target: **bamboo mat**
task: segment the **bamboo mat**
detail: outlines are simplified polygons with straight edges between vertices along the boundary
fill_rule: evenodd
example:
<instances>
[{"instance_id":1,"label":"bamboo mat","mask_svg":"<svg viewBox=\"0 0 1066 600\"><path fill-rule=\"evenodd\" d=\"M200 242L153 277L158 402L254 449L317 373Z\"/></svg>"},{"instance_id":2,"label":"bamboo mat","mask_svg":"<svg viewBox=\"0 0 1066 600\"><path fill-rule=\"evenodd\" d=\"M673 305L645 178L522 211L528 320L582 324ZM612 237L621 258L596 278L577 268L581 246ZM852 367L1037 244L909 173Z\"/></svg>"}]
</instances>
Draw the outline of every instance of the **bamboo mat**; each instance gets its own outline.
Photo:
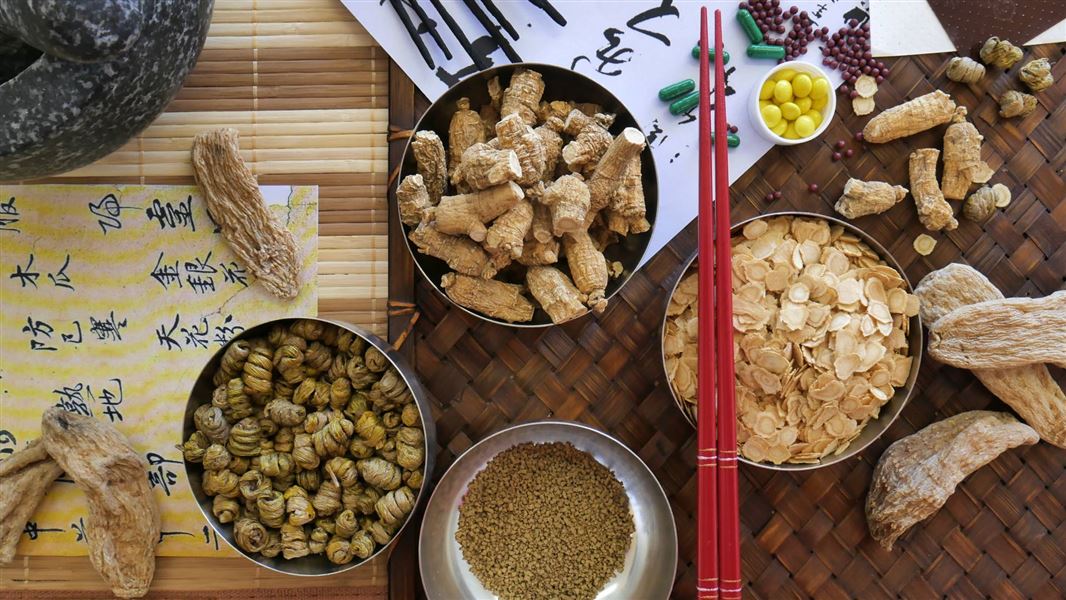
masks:
<instances>
[{"instance_id":1,"label":"bamboo mat","mask_svg":"<svg viewBox=\"0 0 1066 600\"><path fill-rule=\"evenodd\" d=\"M235 127L240 131L242 154L261 184L306 184L319 186L319 315L358 324L384 337L387 331L388 259L388 213L385 196L388 163L387 132L389 61L385 53L337 0L216 0L212 25L200 61L171 105L148 129L114 153L89 166L48 180L54 182L181 184L193 183L189 152L194 135L212 127ZM383 557L360 569L333 577L308 579L272 573L242 558L160 558L151 596L157 598L293 598L370 600L388 595L388 559ZM0 598L110 598L105 585L84 557L20 557L0 570ZM67 590L66 595L47 590Z\"/></svg>"},{"instance_id":2,"label":"bamboo mat","mask_svg":"<svg viewBox=\"0 0 1066 600\"><path fill-rule=\"evenodd\" d=\"M863 506L873 467L889 443L945 417L972 409L1008 410L967 371L951 368L925 357L912 399L884 436L851 461L807 473L778 472L742 465L740 487L744 598L891 599L1052 599L1066 596L1066 451L1044 443L1008 452L964 481L936 515L912 528L889 553L868 536ZM434 409L441 450L437 465L443 472L457 456L488 434L513 423L550 417L579 420L614 434L642 457L667 491L677 524L680 555L673 598L695 598L696 438L670 395L662 365L660 327L670 291L697 242L692 225L634 275L601 315L545 329L512 329L483 322L454 307L413 271L400 238L391 268L392 299L417 302L419 315L407 345ZM991 70L985 80L971 87L950 82L942 75L948 54L897 58L875 101L883 108L940 88L967 106L984 140L983 155L997 172L992 180L1011 187L1014 202L981 225L962 219L956 231L933 234L939 242L931 256L918 256L911 243L923 231L910 197L886 213L854 221L895 255L912 282L950 262L963 261L985 273L1007 295L1045 296L1066 286L1066 45L1026 48L1026 58L1049 57L1054 63L1055 86L1041 93L1036 111L1024 119L999 119L995 99L1006 89L1020 89L1016 71ZM851 137L869 118L856 118L843 102L825 134L815 142L772 150L730 187L734 221L777 211L802 210L830 215L848 177L907 184L907 154L915 147L941 147L944 126L891 144L858 146L854 158L832 162L833 142ZM399 139L426 106L393 70L389 126ZM781 190L783 199L767 203L767 192ZM1061 385L1066 385L1066 372L1052 369ZM820 194L807 191L811 182L820 185Z\"/></svg>"}]
</instances>

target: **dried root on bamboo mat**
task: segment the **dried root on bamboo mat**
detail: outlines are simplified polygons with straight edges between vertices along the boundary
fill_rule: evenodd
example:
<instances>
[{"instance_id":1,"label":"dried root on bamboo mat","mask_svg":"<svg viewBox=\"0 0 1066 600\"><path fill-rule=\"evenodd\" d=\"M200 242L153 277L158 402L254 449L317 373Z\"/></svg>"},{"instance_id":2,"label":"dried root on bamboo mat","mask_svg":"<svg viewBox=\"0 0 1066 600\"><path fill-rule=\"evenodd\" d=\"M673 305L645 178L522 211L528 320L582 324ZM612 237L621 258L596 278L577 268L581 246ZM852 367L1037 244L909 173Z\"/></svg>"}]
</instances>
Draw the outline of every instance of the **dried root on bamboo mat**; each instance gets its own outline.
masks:
<instances>
[{"instance_id":1,"label":"dried root on bamboo mat","mask_svg":"<svg viewBox=\"0 0 1066 600\"><path fill-rule=\"evenodd\" d=\"M430 181L433 173L445 172L445 155L436 133L426 131L415 134L424 147L415 149L419 175L407 175L396 190L401 217L417 250L446 262L452 271L441 283L452 302L494 318L514 322L532 321L539 307L557 323L578 317L589 311L605 311L608 280L623 274L619 263L609 265L604 253L607 247L650 230L643 190L641 156L647 142L639 130L627 127L614 136L609 132L615 115L603 114L600 106L557 100L544 101L545 87L540 73L518 68L505 89L496 77L488 83L490 104L471 108L468 98L461 99L449 127L447 174L437 202ZM533 267L552 268L531 273Z\"/></svg>"},{"instance_id":2,"label":"dried root on bamboo mat","mask_svg":"<svg viewBox=\"0 0 1066 600\"><path fill-rule=\"evenodd\" d=\"M846 182L842 195L835 206L835 210L842 215L850 219L885 212L901 201L907 195L908 191L905 187L898 185L894 186L884 182L866 182L852 178Z\"/></svg>"},{"instance_id":3,"label":"dried root on bamboo mat","mask_svg":"<svg viewBox=\"0 0 1066 600\"><path fill-rule=\"evenodd\" d=\"M929 325L930 337L928 348L930 355L940 361L959 368L996 368L1015 367L1038 363L1047 363L1066 368L1066 291L1060 291L1042 298L1014 298L985 301L958 308Z\"/></svg>"},{"instance_id":4,"label":"dried root on bamboo mat","mask_svg":"<svg viewBox=\"0 0 1066 600\"><path fill-rule=\"evenodd\" d=\"M952 124L947 127L944 137L942 190L945 198L953 200L963 200L973 183L986 183L995 172L981 157L981 143L983 139L974 125L966 120L967 111L965 107L958 107L952 119Z\"/></svg>"},{"instance_id":5,"label":"dried root on bamboo mat","mask_svg":"<svg viewBox=\"0 0 1066 600\"><path fill-rule=\"evenodd\" d=\"M1037 433L1008 414L985 411L970 411L937 422L892 444L884 453L875 468L866 504L866 514L871 536L889 551L897 539L911 527L939 510L962 480L1009 449L1023 445L1032 445L1039 441Z\"/></svg>"},{"instance_id":6,"label":"dried root on bamboo mat","mask_svg":"<svg viewBox=\"0 0 1066 600\"><path fill-rule=\"evenodd\" d=\"M844 228L820 219L777 217L750 221L733 241L733 321L739 353L736 362L737 427L739 452L751 461L779 463L816 463L828 456L843 453L909 377L913 358L907 337L911 317L918 313L918 298L908 293L902 276L882 260L874 250ZM694 417L696 404L697 294L698 272L687 273L668 304L663 344L667 374L675 394Z\"/></svg>"},{"instance_id":7,"label":"dried root on bamboo mat","mask_svg":"<svg viewBox=\"0 0 1066 600\"><path fill-rule=\"evenodd\" d=\"M196 136L192 149L192 162L197 183L202 188L210 217L221 227L222 234L236 255L271 293L280 298L291 299L298 294L300 286L300 260L296 242L291 232L277 219L266 205L254 176L241 158L237 130L228 128L205 132Z\"/></svg>"},{"instance_id":8,"label":"dried root on bamboo mat","mask_svg":"<svg viewBox=\"0 0 1066 600\"><path fill-rule=\"evenodd\" d=\"M1066 449L1066 395L1052 377L1046 366L1041 363L1018 367L973 369L973 373L985 387L1010 407L1047 442ZM929 326L942 317L959 308L981 302L1003 299L1002 293L981 273L968 265L954 263L926 275L919 283L915 291L920 299L922 321Z\"/></svg>"},{"instance_id":9,"label":"dried root on bamboo mat","mask_svg":"<svg viewBox=\"0 0 1066 600\"><path fill-rule=\"evenodd\" d=\"M1022 117L1027 116L1035 110L1037 103L1036 97L1025 93L1014 90L1009 90L1000 97L998 102L1000 107L999 114L1003 118Z\"/></svg>"},{"instance_id":10,"label":"dried root on bamboo mat","mask_svg":"<svg viewBox=\"0 0 1066 600\"><path fill-rule=\"evenodd\" d=\"M25 448L10 455L0 463L0 565L7 564L14 558L16 547L26 524L31 519L36 508L55 479L62 473L62 469L49 455L40 440L34 440Z\"/></svg>"},{"instance_id":11,"label":"dried root on bamboo mat","mask_svg":"<svg viewBox=\"0 0 1066 600\"><path fill-rule=\"evenodd\" d=\"M160 514L145 474L148 466L144 459L114 427L100 420L67 412L53 406L42 416L42 441L49 454L86 495L89 507L85 536L93 566L111 586L113 594L121 598L137 598L146 594L153 578L155 565L155 550L160 534Z\"/></svg>"},{"instance_id":12,"label":"dried root on bamboo mat","mask_svg":"<svg viewBox=\"0 0 1066 600\"><path fill-rule=\"evenodd\" d=\"M984 43L979 52L981 60L986 64L1004 69L1008 69L1021 59L1023 55L1022 49L1014 45L1009 41L993 36Z\"/></svg>"},{"instance_id":13,"label":"dried root on bamboo mat","mask_svg":"<svg viewBox=\"0 0 1066 600\"><path fill-rule=\"evenodd\" d=\"M883 143L922 132L950 121L955 113L956 105L949 95L939 90L935 91L881 112L867 123L863 130L864 141L875 143Z\"/></svg>"},{"instance_id":14,"label":"dried root on bamboo mat","mask_svg":"<svg viewBox=\"0 0 1066 600\"><path fill-rule=\"evenodd\" d=\"M1033 59L1020 68L1019 77L1029 88L1032 92L1039 92L1044 90L1051 86L1054 82L1054 78L1051 72L1051 64L1047 58Z\"/></svg>"},{"instance_id":15,"label":"dried root on bamboo mat","mask_svg":"<svg viewBox=\"0 0 1066 600\"><path fill-rule=\"evenodd\" d=\"M932 148L922 148L911 152L909 160L909 169L911 192L914 198L920 221L925 228L931 231L952 230L958 228L958 221L954 218L953 209L950 204L946 201L936 178L936 169L937 161L940 151Z\"/></svg>"},{"instance_id":16,"label":"dried root on bamboo mat","mask_svg":"<svg viewBox=\"0 0 1066 600\"><path fill-rule=\"evenodd\" d=\"M369 557L375 549L388 543L411 512L422 483L426 446L418 408L402 377L381 352L348 330L314 320L300 320L274 326L265 337L236 341L225 352L212 401L199 407L194 414L195 431L182 447L185 461L203 464L202 492L213 497L213 512L220 523L231 524L236 545L247 553L289 559L321 554L338 565ZM251 350L225 359L241 342Z\"/></svg>"},{"instance_id":17,"label":"dried root on bamboo mat","mask_svg":"<svg viewBox=\"0 0 1066 600\"><path fill-rule=\"evenodd\" d=\"M953 81L964 83L975 83L984 77L986 70L984 66L978 62L968 57L953 57L948 63L946 69L946 73L947 78Z\"/></svg>"}]
</instances>

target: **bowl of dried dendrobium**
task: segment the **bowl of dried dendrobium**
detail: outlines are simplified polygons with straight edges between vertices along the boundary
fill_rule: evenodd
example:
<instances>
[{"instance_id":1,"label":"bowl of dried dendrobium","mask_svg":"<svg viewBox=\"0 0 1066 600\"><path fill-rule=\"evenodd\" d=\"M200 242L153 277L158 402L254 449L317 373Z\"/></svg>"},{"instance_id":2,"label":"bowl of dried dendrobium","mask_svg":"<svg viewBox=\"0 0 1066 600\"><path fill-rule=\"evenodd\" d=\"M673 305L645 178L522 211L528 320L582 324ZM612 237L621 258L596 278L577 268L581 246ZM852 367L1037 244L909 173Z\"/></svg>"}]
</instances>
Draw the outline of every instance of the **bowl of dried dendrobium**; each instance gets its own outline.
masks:
<instances>
[{"instance_id":1,"label":"bowl of dried dendrobium","mask_svg":"<svg viewBox=\"0 0 1066 600\"><path fill-rule=\"evenodd\" d=\"M402 160L395 196L405 238L416 265L437 291L464 310L480 318L509 326L542 326L568 321L606 308L609 300L627 281L645 253L655 219L657 203L656 175L651 152L636 120L614 95L589 78L559 66L524 63L497 67L480 72L456 84L429 108L414 130Z\"/></svg>"},{"instance_id":2,"label":"bowl of dried dendrobium","mask_svg":"<svg viewBox=\"0 0 1066 600\"><path fill-rule=\"evenodd\" d=\"M273 320L244 331L216 353L195 383L185 413L181 446L187 475L194 497L213 530L236 550L265 568L293 575L327 575L354 568L389 548L400 535L423 495L423 482L431 480L436 434L424 392L407 363L381 339L353 325L315 318Z\"/></svg>"},{"instance_id":3,"label":"bowl of dried dendrobium","mask_svg":"<svg viewBox=\"0 0 1066 600\"><path fill-rule=\"evenodd\" d=\"M872 237L845 221L814 214L792 212L760 216L733 226L732 254L738 455L743 462L774 469L803 470L829 465L853 457L883 433L899 414L911 394L918 372L923 345L917 298L895 259ZM696 421L697 308L698 268L693 255L672 293L662 328L664 366L674 399L691 425Z\"/></svg>"}]
</instances>

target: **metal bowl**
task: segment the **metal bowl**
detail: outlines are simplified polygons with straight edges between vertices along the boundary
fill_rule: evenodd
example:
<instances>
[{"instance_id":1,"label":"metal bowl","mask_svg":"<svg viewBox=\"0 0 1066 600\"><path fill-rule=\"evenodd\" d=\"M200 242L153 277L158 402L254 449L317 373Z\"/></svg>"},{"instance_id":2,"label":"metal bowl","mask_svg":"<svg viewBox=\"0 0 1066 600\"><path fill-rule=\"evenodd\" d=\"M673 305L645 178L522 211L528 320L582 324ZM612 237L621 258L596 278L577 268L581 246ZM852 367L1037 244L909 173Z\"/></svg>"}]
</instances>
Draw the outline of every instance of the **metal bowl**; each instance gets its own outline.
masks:
<instances>
[{"instance_id":1,"label":"metal bowl","mask_svg":"<svg viewBox=\"0 0 1066 600\"><path fill-rule=\"evenodd\" d=\"M882 408L878 417L867 424L860 434L842 454L827 457L815 464L797 464L785 463L778 465L765 462L754 462L738 454L740 462L767 469L783 471L799 471L812 470L845 461L860 453L883 434L897 418L910 398L919 372L924 346L921 318L917 315L911 318L908 340L909 347L913 360L907 381ZM756 216L732 225L731 232L735 235L748 223L755 220L787 216L822 219L841 226L858 237L876 251L887 264L898 272L903 279L909 293L913 293L913 288L904 271L896 260L878 241L855 225L831 216L799 211L786 211ZM678 396L667 376L668 388L678 408L692 427L696 428L696 420L688 403ZM694 252L687 260L684 268L671 290L671 300L681 281L694 269L698 254ZM665 376L667 371L663 346L667 317L665 310L660 330L660 353Z\"/></svg>"},{"instance_id":2,"label":"metal bowl","mask_svg":"<svg viewBox=\"0 0 1066 600\"><path fill-rule=\"evenodd\" d=\"M590 78L559 66L537 63L516 63L491 68L466 78L452 87L429 107L416 126L414 131L429 130L436 132L447 149L449 124L456 109L456 101L463 97L469 98L474 109L489 102L487 82L497 75L505 89L514 70L524 68L535 70L542 74L545 85L544 100L568 100L601 104L605 111L617 115L610 131L615 135L627 126L642 129L632 114L611 92ZM608 301L628 281L645 253L656 222L658 190L656 171L651 150L647 146L641 155L643 187L647 210L646 217L652 228L641 234L629 235L607 249L605 255L608 261L619 261L623 267L623 275L609 280L605 294ZM406 245L418 269L441 295L451 302L440 284L442 276L451 271L443 261L420 253L407 236L412 228L401 224ZM531 321L524 323L512 323L496 319L455 304L459 308L480 319L510 327L545 327L553 324L547 313L538 307ZM416 165L409 141L405 147L397 184L407 175L416 173Z\"/></svg>"},{"instance_id":3,"label":"metal bowl","mask_svg":"<svg viewBox=\"0 0 1066 600\"><path fill-rule=\"evenodd\" d=\"M331 575L349 570L371 561L380 554L387 551L395 544L411 521L410 517L402 524L388 544L378 548L373 555L364 560L341 565L330 562L322 555L312 555L287 561L281 555L271 558L249 554L235 543L231 524L221 524L212 512L212 498L202 492L203 469L201 464L184 461L185 473L196 501L205 518L217 535L236 551L262 567L284 574L304 576ZM401 376L411 392L422 422L425 441L425 457L423 466L424 484L418 491L411 515L417 514L418 507L432 478L434 458L437 452L435 426L426 394L406 360L385 341L357 326L345 322L311 317L270 320L247 330L230 341L264 336L274 324L289 324L300 319L317 321L350 331L380 351ZM227 345L216 352L201 372L191 392L184 414L181 444L194 432L193 413L200 405L211 402L214 386L212 380Z\"/></svg>"},{"instance_id":4,"label":"metal bowl","mask_svg":"<svg viewBox=\"0 0 1066 600\"><path fill-rule=\"evenodd\" d=\"M458 526L459 508L473 478L499 453L521 443L569 442L612 470L625 487L634 519L635 531L623 570L607 583L596 599L664 599L669 597L675 576L677 557L677 536L671 508L664 492L657 480L640 458L615 438L583 424L565 421L539 421L512 426L487 437L462 454L446 472L434 491L427 506L419 541L419 559L421 575L428 598L432 600L493 599L494 595L482 586L463 557L455 536Z\"/></svg>"}]
</instances>

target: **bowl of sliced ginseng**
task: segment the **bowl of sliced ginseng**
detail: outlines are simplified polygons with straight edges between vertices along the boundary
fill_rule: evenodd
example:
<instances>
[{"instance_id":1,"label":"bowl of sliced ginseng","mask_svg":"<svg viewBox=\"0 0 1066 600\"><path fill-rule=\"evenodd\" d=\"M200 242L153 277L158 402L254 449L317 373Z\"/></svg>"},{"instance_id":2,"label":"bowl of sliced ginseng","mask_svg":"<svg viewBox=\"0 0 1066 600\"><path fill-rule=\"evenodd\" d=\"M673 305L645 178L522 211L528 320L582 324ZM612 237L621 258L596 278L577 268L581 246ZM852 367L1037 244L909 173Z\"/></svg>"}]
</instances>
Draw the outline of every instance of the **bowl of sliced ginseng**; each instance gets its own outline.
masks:
<instances>
[{"instance_id":1,"label":"bowl of sliced ginseng","mask_svg":"<svg viewBox=\"0 0 1066 600\"><path fill-rule=\"evenodd\" d=\"M910 398L918 374L923 347L917 297L897 261L873 237L846 221L813 213L791 212L760 216L735 224L732 229L733 315L735 356L738 457L742 463L777 470L804 470L828 466L854 457L886 431ZM662 326L663 361L672 396L689 423L696 426L698 290L698 265L693 254L672 291Z\"/></svg>"},{"instance_id":2,"label":"bowl of sliced ginseng","mask_svg":"<svg viewBox=\"0 0 1066 600\"><path fill-rule=\"evenodd\" d=\"M437 291L464 311L491 322L512 326L538 327L561 323L603 310L640 263L650 240L657 210L657 179L651 152L636 119L614 95L593 80L563 67L523 62L491 68L459 82L433 103L418 123L405 149L394 195L405 238L417 268Z\"/></svg>"}]
</instances>

